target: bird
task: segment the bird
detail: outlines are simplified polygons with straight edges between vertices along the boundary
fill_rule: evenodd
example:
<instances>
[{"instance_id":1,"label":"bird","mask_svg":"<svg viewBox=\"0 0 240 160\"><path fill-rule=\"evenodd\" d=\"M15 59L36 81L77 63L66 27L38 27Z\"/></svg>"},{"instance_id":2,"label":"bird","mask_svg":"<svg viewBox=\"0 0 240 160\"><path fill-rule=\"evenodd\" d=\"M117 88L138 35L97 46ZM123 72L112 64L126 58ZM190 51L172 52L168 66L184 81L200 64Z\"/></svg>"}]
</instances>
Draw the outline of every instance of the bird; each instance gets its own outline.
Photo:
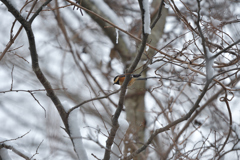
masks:
<instances>
[{"instance_id":1,"label":"bird","mask_svg":"<svg viewBox=\"0 0 240 160\"><path fill-rule=\"evenodd\" d=\"M128 86L130 86L137 80L146 80L149 78L145 78L139 77L142 75L136 74L131 74L131 79L128 84ZM120 74L122 75L117 75L114 79L114 84L121 85L122 85L125 79L125 74Z\"/></svg>"}]
</instances>

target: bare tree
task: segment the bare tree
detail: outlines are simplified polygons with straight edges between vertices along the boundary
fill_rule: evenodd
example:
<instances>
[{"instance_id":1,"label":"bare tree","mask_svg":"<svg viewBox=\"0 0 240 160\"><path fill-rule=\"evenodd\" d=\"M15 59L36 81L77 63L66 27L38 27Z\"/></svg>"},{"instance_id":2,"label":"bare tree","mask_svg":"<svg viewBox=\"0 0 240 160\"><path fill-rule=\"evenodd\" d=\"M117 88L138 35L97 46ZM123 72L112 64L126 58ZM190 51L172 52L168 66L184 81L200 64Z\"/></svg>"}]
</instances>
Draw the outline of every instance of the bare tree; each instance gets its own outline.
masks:
<instances>
[{"instance_id":1,"label":"bare tree","mask_svg":"<svg viewBox=\"0 0 240 160\"><path fill-rule=\"evenodd\" d=\"M100 0L31 0L21 1L1 0L2 4L0 8L2 25L0 29L1 35L0 74L2 81L0 88L1 131L0 138L0 159L18 158L31 159L94 159L219 159L239 159L239 139L240 135L238 102L239 90L239 52L238 45L240 41L238 30L239 22L238 1L224 1L218 2L211 0L181 1L167 0L163 1L133 0L124 1ZM113 86L113 78L120 74L125 77L123 84L118 86ZM132 85L127 85L133 78L145 80L136 82Z\"/></svg>"}]
</instances>

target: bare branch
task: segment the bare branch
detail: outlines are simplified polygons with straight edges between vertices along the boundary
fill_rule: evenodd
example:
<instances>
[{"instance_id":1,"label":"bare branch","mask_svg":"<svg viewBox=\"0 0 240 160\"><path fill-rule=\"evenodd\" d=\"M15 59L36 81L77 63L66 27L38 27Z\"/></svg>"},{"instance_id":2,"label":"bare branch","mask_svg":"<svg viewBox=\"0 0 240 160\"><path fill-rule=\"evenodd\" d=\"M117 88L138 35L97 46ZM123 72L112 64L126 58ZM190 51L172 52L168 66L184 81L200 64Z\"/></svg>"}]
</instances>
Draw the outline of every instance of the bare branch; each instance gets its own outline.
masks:
<instances>
[{"instance_id":1,"label":"bare branch","mask_svg":"<svg viewBox=\"0 0 240 160\"><path fill-rule=\"evenodd\" d=\"M21 152L21 151L10 145L7 145L3 143L1 145L0 143L0 148L4 147L5 148L11 150L18 155L23 158L27 160L28 160L32 159L25 154Z\"/></svg>"},{"instance_id":2,"label":"bare branch","mask_svg":"<svg viewBox=\"0 0 240 160\"><path fill-rule=\"evenodd\" d=\"M77 105L70 109L67 113L67 118L71 112L76 109L82 106L83 104L97 100L98 100L102 99L107 98L112 95L118 93L120 90L121 89L117 90L111 93L101 97L98 97L87 100Z\"/></svg>"},{"instance_id":3,"label":"bare branch","mask_svg":"<svg viewBox=\"0 0 240 160\"><path fill-rule=\"evenodd\" d=\"M34 14L31 18L30 17L29 23L32 23L35 18L37 17L44 7L52 1L53 0L48 0L44 2ZM31 11L30 10L30 12L31 12Z\"/></svg>"},{"instance_id":4,"label":"bare branch","mask_svg":"<svg viewBox=\"0 0 240 160\"><path fill-rule=\"evenodd\" d=\"M45 140L42 140L38 146L35 153L30 159L32 159L35 155L39 154L38 151L38 150L43 142Z\"/></svg>"},{"instance_id":5,"label":"bare branch","mask_svg":"<svg viewBox=\"0 0 240 160\"><path fill-rule=\"evenodd\" d=\"M168 130L172 127L190 118L193 113L195 112L198 107L200 107L199 104L206 93L208 89L209 84L207 81L203 89L201 94L199 96L194 105L188 113L184 116L183 117L176 120L162 128L160 128L154 131L147 141L143 146L133 153L125 158L128 160L132 159L134 157L138 154L145 150L148 146L149 145L150 145L154 138L155 137L160 133L161 133Z\"/></svg>"},{"instance_id":6,"label":"bare branch","mask_svg":"<svg viewBox=\"0 0 240 160\"><path fill-rule=\"evenodd\" d=\"M4 140L5 141L0 141L0 143L4 143L10 141L16 140L22 138L29 133L30 133L31 130L29 130L29 131L22 135L22 136L12 139Z\"/></svg>"},{"instance_id":7,"label":"bare branch","mask_svg":"<svg viewBox=\"0 0 240 160\"><path fill-rule=\"evenodd\" d=\"M221 54L225 52L233 46L239 43L240 43L240 39L236 41L230 45L220 51L213 56L212 58L216 58Z\"/></svg>"},{"instance_id":8,"label":"bare branch","mask_svg":"<svg viewBox=\"0 0 240 160\"><path fill-rule=\"evenodd\" d=\"M45 119L46 117L46 110L37 99L34 95L33 92L29 92L34 99L41 107L42 108L43 108L45 115Z\"/></svg>"},{"instance_id":9,"label":"bare branch","mask_svg":"<svg viewBox=\"0 0 240 160\"><path fill-rule=\"evenodd\" d=\"M7 45L3 52L2 53L0 57L0 61L1 61L3 57L9 49L19 35L23 27L23 26L20 27L17 32L15 36L13 38L12 35L12 30L14 25L16 21L17 20L15 20L11 29L11 33L10 40ZM26 18L27 20L30 15L33 9L37 2L38 1L35 1L30 10ZM27 3L21 8L20 13L22 10L28 3Z\"/></svg>"},{"instance_id":10,"label":"bare branch","mask_svg":"<svg viewBox=\"0 0 240 160\"><path fill-rule=\"evenodd\" d=\"M153 21L151 25L151 28L152 30L160 18L162 13L162 9L164 5L164 0L161 0L161 5L160 3L159 9L157 15L157 16L154 21Z\"/></svg>"},{"instance_id":11,"label":"bare branch","mask_svg":"<svg viewBox=\"0 0 240 160\"><path fill-rule=\"evenodd\" d=\"M68 123L66 117L67 116L65 111L60 101L53 90L51 85L42 72L39 66L38 60L38 56L36 48L35 40L33 31L32 30L31 23L30 23L22 17L18 11L6 0L2 0L2 1L6 6L8 9L22 25L26 31L28 37L30 53L31 53L32 63L32 67L37 77L42 84L45 88L47 92L47 94L51 99L55 105L58 110L59 113L67 130L68 134L69 132L68 127ZM47 5L45 2L44 5ZM51 1L47 1L48 3Z\"/></svg>"}]
</instances>

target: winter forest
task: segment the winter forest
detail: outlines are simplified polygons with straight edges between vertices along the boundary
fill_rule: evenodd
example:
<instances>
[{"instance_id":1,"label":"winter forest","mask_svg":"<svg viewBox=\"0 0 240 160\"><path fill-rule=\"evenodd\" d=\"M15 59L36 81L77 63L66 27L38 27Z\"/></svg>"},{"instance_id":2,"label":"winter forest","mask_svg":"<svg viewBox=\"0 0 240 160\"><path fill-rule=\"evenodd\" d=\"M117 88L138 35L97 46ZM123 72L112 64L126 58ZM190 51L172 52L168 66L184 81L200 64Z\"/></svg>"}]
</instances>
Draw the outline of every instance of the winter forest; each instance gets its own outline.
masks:
<instances>
[{"instance_id":1,"label":"winter forest","mask_svg":"<svg viewBox=\"0 0 240 160\"><path fill-rule=\"evenodd\" d=\"M240 0L0 0L0 143L0 160L133 160L204 160L208 159L221 160L227 159L236 160L240 159L240 66L240 4Z\"/></svg>"}]
</instances>

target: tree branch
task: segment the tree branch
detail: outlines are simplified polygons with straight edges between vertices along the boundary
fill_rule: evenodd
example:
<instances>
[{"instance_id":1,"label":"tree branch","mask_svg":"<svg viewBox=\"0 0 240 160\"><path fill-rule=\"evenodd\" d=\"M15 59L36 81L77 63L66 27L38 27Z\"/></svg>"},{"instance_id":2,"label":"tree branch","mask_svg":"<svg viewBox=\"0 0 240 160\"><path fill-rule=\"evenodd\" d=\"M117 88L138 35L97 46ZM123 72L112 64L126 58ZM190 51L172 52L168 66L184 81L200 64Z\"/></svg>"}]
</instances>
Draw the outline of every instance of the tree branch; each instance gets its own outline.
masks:
<instances>
[{"instance_id":1,"label":"tree branch","mask_svg":"<svg viewBox=\"0 0 240 160\"><path fill-rule=\"evenodd\" d=\"M129 80L130 82L131 73L133 72L140 60L145 48L148 36L148 34L144 34L143 30L142 33L143 33L143 37L142 41L141 46L136 57L135 58L127 71L125 79L121 87L121 89L119 101L117 109L114 114L112 120L112 125L113 125L111 129L110 134L106 142L106 148L109 150L105 150L104 158L102 159L106 160L110 159L110 150L113 143L114 138L117 130L119 126L118 123L118 119L120 115L123 108L124 101L125 99L126 90ZM139 1L139 5L142 11L143 7L142 1ZM143 20L141 21L144 22ZM143 16L141 17L143 18Z\"/></svg>"},{"instance_id":2,"label":"tree branch","mask_svg":"<svg viewBox=\"0 0 240 160\"><path fill-rule=\"evenodd\" d=\"M0 144L0 149L3 147L12 151L21 157L27 160L28 160L32 159L26 155L14 147L6 144Z\"/></svg>"},{"instance_id":3,"label":"tree branch","mask_svg":"<svg viewBox=\"0 0 240 160\"><path fill-rule=\"evenodd\" d=\"M44 7L52 1L53 0L46 0L48 1L44 1L46 2L42 4L36 12L35 10L35 12L31 18L30 17L29 23L32 23L33 21L39 14L42 10L43 8Z\"/></svg>"},{"instance_id":4,"label":"tree branch","mask_svg":"<svg viewBox=\"0 0 240 160\"><path fill-rule=\"evenodd\" d=\"M162 9L164 5L164 0L161 0L161 5L160 3L159 9L157 15L157 16L154 21L153 21L151 25L151 29L153 29L160 18L162 14Z\"/></svg>"},{"instance_id":5,"label":"tree branch","mask_svg":"<svg viewBox=\"0 0 240 160\"><path fill-rule=\"evenodd\" d=\"M117 90L111 93L101 97L98 97L87 100L73 107L68 111L67 112L67 118L71 112L76 109L82 106L83 104L97 100L98 100L102 99L107 98L112 95L118 93L120 90L121 89Z\"/></svg>"},{"instance_id":6,"label":"tree branch","mask_svg":"<svg viewBox=\"0 0 240 160\"><path fill-rule=\"evenodd\" d=\"M210 82L206 82L204 89L203 89L201 94L199 96L194 105L186 115L181 118L178 119L169 124L162 128L160 128L154 131L153 134L152 134L144 145L136 151L134 152L130 155L125 158L128 160L129 160L136 156L138 154L145 150L148 146L159 133L169 130L170 128L186 120L191 117L191 116L196 110L199 106L199 104L206 93L208 89L209 83Z\"/></svg>"},{"instance_id":7,"label":"tree branch","mask_svg":"<svg viewBox=\"0 0 240 160\"><path fill-rule=\"evenodd\" d=\"M48 95L56 107L59 113L66 128L67 133L69 134L69 131L67 119L67 115L60 101L56 95L51 85L42 72L39 66L38 60L38 56L36 48L35 40L31 25L31 22L29 22L23 18L19 12L10 4L8 0L2 0L2 1L6 6L8 8L9 12L11 12L16 19L21 23L25 30L26 31L29 43L29 47L32 61L32 68L36 75L39 80L46 90L47 92L47 97ZM50 1L52 0L48 0L48 3L52 2ZM44 5L47 5L45 2Z\"/></svg>"}]
</instances>

